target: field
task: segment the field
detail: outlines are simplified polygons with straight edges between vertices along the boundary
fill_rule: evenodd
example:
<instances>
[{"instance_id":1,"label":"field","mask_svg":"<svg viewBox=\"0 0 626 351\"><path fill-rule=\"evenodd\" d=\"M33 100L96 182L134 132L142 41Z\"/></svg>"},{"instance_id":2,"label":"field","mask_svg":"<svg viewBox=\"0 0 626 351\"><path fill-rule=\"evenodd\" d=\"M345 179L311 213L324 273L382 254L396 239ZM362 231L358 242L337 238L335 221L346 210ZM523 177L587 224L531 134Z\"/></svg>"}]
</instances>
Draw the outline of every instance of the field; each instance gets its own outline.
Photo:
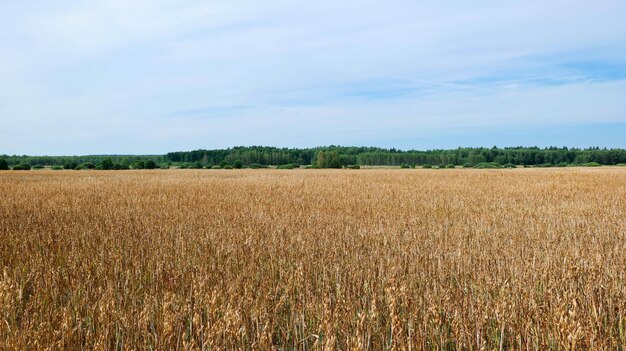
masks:
<instances>
[{"instance_id":1,"label":"field","mask_svg":"<svg viewBox=\"0 0 626 351\"><path fill-rule=\"evenodd\" d=\"M433 170L240 170L62 171L0 172L0 349L196 349L215 350L238 349L352 349L356 350L489 349L625 349L626 336L626 170L614 168L589 169Z\"/></svg>"}]
</instances>

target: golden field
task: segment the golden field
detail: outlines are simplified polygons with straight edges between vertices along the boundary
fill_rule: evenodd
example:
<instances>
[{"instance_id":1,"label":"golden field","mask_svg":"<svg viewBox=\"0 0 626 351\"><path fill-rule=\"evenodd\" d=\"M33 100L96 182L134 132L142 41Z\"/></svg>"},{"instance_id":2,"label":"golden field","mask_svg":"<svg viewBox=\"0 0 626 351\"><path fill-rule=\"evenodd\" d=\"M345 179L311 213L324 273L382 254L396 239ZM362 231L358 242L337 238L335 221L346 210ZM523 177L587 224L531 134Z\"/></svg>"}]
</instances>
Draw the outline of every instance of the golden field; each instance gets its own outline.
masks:
<instances>
[{"instance_id":1,"label":"golden field","mask_svg":"<svg viewBox=\"0 0 626 351\"><path fill-rule=\"evenodd\" d=\"M467 349L472 350L625 349L626 337L626 170L615 168L586 169L440 170L205 170L0 172L0 350L51 349L133 350L137 349L380 350Z\"/></svg>"}]
</instances>

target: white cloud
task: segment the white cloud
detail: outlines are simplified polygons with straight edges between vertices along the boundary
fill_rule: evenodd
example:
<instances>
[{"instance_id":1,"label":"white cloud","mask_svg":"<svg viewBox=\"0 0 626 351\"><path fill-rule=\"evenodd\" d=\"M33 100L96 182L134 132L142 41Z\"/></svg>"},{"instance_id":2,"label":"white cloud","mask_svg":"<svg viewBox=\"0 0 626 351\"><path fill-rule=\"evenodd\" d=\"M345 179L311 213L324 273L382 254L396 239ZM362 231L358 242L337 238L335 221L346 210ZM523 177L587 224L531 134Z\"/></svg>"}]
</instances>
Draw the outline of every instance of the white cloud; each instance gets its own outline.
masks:
<instances>
[{"instance_id":1,"label":"white cloud","mask_svg":"<svg viewBox=\"0 0 626 351\"><path fill-rule=\"evenodd\" d=\"M448 1L424 4L406 0L380 1L186 1L111 1L103 2L24 3L8 2L0 6L0 123L0 152L64 153L123 152L165 151L183 146L190 148L262 143L287 145L364 142L371 145L396 134L404 137L466 126L537 126L573 123L626 122L623 75L593 72L603 65L626 68L626 25L622 19L626 4L618 0L586 1L530 1L505 3ZM583 62L575 69L563 67L570 62ZM57 137L68 141L62 144L53 142ZM123 143L111 143L117 136ZM109 134L99 140L98 133Z\"/></svg>"}]
</instances>

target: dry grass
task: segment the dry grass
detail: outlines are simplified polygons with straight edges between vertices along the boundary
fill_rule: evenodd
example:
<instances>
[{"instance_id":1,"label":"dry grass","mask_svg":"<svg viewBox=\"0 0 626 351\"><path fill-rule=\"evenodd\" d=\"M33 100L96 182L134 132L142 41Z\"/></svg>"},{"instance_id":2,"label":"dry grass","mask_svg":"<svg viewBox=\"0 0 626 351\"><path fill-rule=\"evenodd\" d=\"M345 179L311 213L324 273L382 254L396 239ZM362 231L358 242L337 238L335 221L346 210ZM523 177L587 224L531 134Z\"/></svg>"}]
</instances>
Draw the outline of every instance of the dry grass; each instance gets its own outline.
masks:
<instances>
[{"instance_id":1,"label":"dry grass","mask_svg":"<svg viewBox=\"0 0 626 351\"><path fill-rule=\"evenodd\" d=\"M0 349L353 349L357 350L484 349L623 349L626 343L626 171L617 169L517 170L392 170L200 171L186 170L111 172L0 172Z\"/></svg>"}]
</instances>

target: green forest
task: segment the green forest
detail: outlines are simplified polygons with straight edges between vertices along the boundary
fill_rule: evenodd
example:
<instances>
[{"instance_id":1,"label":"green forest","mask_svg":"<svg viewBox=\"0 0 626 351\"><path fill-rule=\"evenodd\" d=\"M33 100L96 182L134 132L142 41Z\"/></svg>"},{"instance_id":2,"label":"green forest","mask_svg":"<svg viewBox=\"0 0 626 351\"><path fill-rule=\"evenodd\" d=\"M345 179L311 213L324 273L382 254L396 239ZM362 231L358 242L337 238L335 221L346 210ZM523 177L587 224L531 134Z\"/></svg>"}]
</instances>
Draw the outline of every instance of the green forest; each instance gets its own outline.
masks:
<instances>
[{"instance_id":1,"label":"green forest","mask_svg":"<svg viewBox=\"0 0 626 351\"><path fill-rule=\"evenodd\" d=\"M220 149L170 152L164 155L102 155L80 156L36 156L0 155L0 169L24 170L41 168L64 169L92 169L109 170L171 168L263 168L273 166L280 168L295 168L299 167L320 168L358 168L362 166L386 166L436 168L450 168L462 166L468 168L493 168L527 166L538 167L593 166L602 165L626 165L626 149L610 149L594 147L585 149L549 147L465 148L426 151L390 149L371 147L351 147L333 146L310 148L281 148L257 146Z\"/></svg>"}]
</instances>

